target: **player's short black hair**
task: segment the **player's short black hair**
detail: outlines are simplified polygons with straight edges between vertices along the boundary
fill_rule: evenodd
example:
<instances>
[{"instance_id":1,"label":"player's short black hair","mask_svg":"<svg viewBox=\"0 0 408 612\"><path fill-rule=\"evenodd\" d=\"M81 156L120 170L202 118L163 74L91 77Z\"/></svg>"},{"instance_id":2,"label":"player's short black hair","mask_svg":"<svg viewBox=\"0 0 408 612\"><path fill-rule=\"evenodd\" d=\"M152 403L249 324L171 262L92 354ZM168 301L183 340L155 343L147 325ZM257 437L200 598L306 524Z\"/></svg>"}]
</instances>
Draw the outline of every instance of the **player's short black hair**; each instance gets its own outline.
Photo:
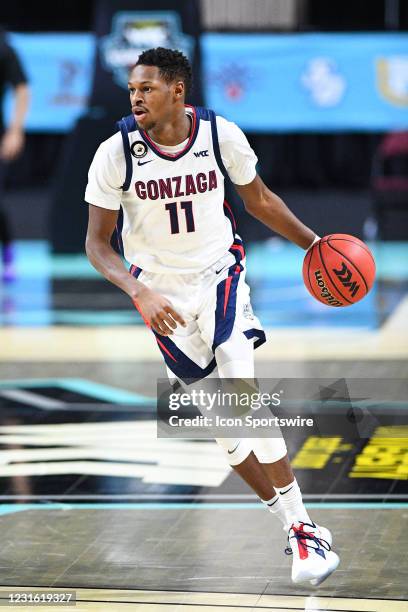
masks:
<instances>
[{"instance_id":1,"label":"player's short black hair","mask_svg":"<svg viewBox=\"0 0 408 612\"><path fill-rule=\"evenodd\" d=\"M192 71L190 63L183 53L177 50L160 47L145 50L140 55L136 63L132 68L138 65L142 65L155 66L159 68L160 75L169 82L181 79L184 83L187 95L191 90L192 84Z\"/></svg>"}]
</instances>

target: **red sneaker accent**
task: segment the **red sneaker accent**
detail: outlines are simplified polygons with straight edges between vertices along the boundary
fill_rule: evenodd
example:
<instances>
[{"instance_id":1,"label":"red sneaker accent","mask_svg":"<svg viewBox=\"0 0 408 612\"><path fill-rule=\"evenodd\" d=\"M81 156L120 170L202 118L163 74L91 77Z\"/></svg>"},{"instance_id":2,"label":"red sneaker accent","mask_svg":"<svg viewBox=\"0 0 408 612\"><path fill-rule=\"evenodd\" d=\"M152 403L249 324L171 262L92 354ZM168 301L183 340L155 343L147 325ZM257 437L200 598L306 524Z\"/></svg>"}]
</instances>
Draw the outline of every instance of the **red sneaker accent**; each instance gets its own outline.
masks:
<instances>
[{"instance_id":1,"label":"red sneaker accent","mask_svg":"<svg viewBox=\"0 0 408 612\"><path fill-rule=\"evenodd\" d=\"M308 558L309 552L308 554L308 549L305 543L307 539L299 537L296 537L296 538L298 544L299 556L301 560L304 560ZM314 535L304 531L303 527L304 525L302 522L298 528L293 527L293 531L296 533L300 532L310 536Z\"/></svg>"}]
</instances>

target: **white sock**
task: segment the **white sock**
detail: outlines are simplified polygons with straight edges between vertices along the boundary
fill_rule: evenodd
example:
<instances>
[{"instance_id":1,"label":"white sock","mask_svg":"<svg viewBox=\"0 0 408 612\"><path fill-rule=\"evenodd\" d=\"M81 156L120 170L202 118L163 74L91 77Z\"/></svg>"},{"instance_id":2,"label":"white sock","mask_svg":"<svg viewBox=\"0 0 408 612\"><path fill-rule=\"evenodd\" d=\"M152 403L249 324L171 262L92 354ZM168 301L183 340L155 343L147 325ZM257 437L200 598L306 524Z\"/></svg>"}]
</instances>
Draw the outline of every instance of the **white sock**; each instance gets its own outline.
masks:
<instances>
[{"instance_id":1,"label":"white sock","mask_svg":"<svg viewBox=\"0 0 408 612\"><path fill-rule=\"evenodd\" d=\"M271 500L265 500L261 499L262 503L267 507L270 512L279 518L283 525L286 531L287 522L284 508L283 507L279 495L275 495Z\"/></svg>"},{"instance_id":2,"label":"white sock","mask_svg":"<svg viewBox=\"0 0 408 612\"><path fill-rule=\"evenodd\" d=\"M311 524L312 522L303 503L301 492L296 479L292 482L284 487L274 487L280 499L280 504L284 511L285 512L286 522L288 526L295 522L303 522Z\"/></svg>"}]
</instances>

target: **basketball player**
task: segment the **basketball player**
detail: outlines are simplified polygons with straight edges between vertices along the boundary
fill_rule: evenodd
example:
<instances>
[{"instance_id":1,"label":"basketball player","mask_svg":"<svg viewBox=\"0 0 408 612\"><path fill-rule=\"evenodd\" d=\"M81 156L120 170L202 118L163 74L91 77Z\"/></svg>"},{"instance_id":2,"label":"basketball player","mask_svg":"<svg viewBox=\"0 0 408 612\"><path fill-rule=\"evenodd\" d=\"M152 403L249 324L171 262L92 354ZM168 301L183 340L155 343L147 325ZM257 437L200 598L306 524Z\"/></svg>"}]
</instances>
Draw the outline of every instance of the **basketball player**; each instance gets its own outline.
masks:
<instances>
[{"instance_id":1,"label":"basketball player","mask_svg":"<svg viewBox=\"0 0 408 612\"><path fill-rule=\"evenodd\" d=\"M254 378L254 349L265 341L265 334L250 305L249 289L245 281L245 252L229 207L224 201L224 178L229 176L249 213L304 250L320 239L293 215L280 198L268 189L256 172L257 158L241 130L234 124L208 110L184 105L191 83L191 68L186 58L178 51L159 48L143 52L129 74L129 90L132 115L120 121L120 131L99 146L91 166L85 198L90 205L86 250L90 262L104 277L127 293L154 334L170 375L180 381L197 380L216 374L223 378ZM340 558L331 550L331 534L327 529L317 526L309 516L289 462L283 438L265 439L217 439L231 465L281 521L288 535L288 552L293 554L292 581L319 584L336 569ZM129 273L110 244L121 206L123 210L122 238L125 257L130 265Z\"/></svg>"}]
</instances>

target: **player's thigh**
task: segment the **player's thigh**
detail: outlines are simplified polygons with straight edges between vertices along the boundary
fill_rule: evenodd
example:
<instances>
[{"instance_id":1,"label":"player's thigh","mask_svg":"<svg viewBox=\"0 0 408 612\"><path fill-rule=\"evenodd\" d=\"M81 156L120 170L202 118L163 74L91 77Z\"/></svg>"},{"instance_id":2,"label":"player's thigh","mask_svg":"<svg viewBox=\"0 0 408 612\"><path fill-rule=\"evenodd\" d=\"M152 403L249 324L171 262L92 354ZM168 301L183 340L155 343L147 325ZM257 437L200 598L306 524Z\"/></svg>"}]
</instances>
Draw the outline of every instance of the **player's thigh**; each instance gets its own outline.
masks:
<instances>
[{"instance_id":1,"label":"player's thigh","mask_svg":"<svg viewBox=\"0 0 408 612\"><path fill-rule=\"evenodd\" d=\"M214 355L203 339L196 319L194 294L185 275L159 275L141 271L139 280L158 293L169 300L173 306L185 320L186 326L177 325L172 334L168 336L161 335L152 330L167 367L174 376L184 381L200 379L209 375L216 367Z\"/></svg>"}]
</instances>

